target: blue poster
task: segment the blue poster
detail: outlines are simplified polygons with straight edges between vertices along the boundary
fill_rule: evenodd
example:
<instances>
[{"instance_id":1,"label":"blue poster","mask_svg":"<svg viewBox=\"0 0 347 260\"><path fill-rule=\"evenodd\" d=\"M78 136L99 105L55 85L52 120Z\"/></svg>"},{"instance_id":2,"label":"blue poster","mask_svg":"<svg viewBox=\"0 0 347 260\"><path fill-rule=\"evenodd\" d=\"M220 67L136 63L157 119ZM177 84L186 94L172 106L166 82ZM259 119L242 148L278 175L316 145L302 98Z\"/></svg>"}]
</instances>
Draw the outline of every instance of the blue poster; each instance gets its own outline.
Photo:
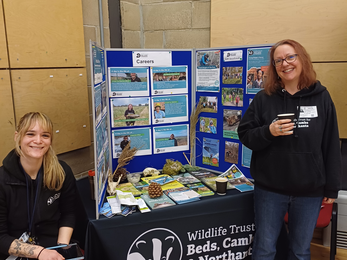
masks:
<instances>
[{"instance_id":1,"label":"blue poster","mask_svg":"<svg viewBox=\"0 0 347 260\"><path fill-rule=\"evenodd\" d=\"M152 119L153 124L157 124L168 123L188 121L188 95L176 95L174 96L170 96L152 97Z\"/></svg>"},{"instance_id":2,"label":"blue poster","mask_svg":"<svg viewBox=\"0 0 347 260\"><path fill-rule=\"evenodd\" d=\"M95 116L95 125L98 125L101 119L102 115L102 106L101 102L102 98L101 87L101 83L94 88L94 98Z\"/></svg>"},{"instance_id":3,"label":"blue poster","mask_svg":"<svg viewBox=\"0 0 347 260\"><path fill-rule=\"evenodd\" d=\"M176 151L182 151L189 150L189 125L173 125L175 126L154 127L154 154L171 152Z\"/></svg>"},{"instance_id":4,"label":"blue poster","mask_svg":"<svg viewBox=\"0 0 347 260\"><path fill-rule=\"evenodd\" d=\"M242 146L242 166L250 168L251 158L252 154L252 150L243 145Z\"/></svg>"},{"instance_id":5,"label":"blue poster","mask_svg":"<svg viewBox=\"0 0 347 260\"><path fill-rule=\"evenodd\" d=\"M105 80L103 76L105 75L104 53L104 50L94 45L92 45L93 64L93 71L94 85L96 85L100 83L104 80Z\"/></svg>"},{"instance_id":6,"label":"blue poster","mask_svg":"<svg viewBox=\"0 0 347 260\"><path fill-rule=\"evenodd\" d=\"M176 94L188 93L188 79L187 66L174 66L170 67L151 67L152 91L152 95Z\"/></svg>"},{"instance_id":7,"label":"blue poster","mask_svg":"<svg viewBox=\"0 0 347 260\"><path fill-rule=\"evenodd\" d=\"M149 96L148 79L148 68L116 68L112 67L114 68L109 68L109 86L110 92L109 90L110 97L125 97L144 96Z\"/></svg>"},{"instance_id":8,"label":"blue poster","mask_svg":"<svg viewBox=\"0 0 347 260\"><path fill-rule=\"evenodd\" d=\"M196 81L197 91L218 92L220 91L220 50L211 50L207 51L196 51Z\"/></svg>"},{"instance_id":9,"label":"blue poster","mask_svg":"<svg viewBox=\"0 0 347 260\"><path fill-rule=\"evenodd\" d=\"M203 156L202 163L208 165L219 167L219 147L220 141L217 139L205 138L204 136L203 141Z\"/></svg>"},{"instance_id":10,"label":"blue poster","mask_svg":"<svg viewBox=\"0 0 347 260\"><path fill-rule=\"evenodd\" d=\"M147 155L151 154L151 128L137 128L135 129L112 130L113 150L113 158L118 158L128 143L130 142L130 149L135 147L139 149L134 156Z\"/></svg>"},{"instance_id":11,"label":"blue poster","mask_svg":"<svg viewBox=\"0 0 347 260\"><path fill-rule=\"evenodd\" d=\"M102 118L101 123L97 126L96 131L96 136L95 141L96 139L96 145L97 161L98 163L101 159L102 155L104 151L108 145L108 131L107 122L107 118L106 116Z\"/></svg>"},{"instance_id":12,"label":"blue poster","mask_svg":"<svg viewBox=\"0 0 347 260\"><path fill-rule=\"evenodd\" d=\"M263 48L253 48L247 50L247 67L246 94L255 94L264 88L264 81L266 77L267 69L270 63L270 59L269 54L270 47Z\"/></svg>"}]
</instances>

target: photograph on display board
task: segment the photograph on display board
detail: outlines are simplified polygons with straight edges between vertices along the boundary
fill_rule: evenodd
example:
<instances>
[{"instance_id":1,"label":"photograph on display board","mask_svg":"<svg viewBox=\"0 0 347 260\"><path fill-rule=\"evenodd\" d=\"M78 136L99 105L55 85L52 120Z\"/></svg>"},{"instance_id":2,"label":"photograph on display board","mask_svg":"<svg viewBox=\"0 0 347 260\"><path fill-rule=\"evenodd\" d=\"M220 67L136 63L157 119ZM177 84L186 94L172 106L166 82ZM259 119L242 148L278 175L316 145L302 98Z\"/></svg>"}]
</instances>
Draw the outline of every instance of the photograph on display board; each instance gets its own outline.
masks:
<instances>
[{"instance_id":1,"label":"photograph on display board","mask_svg":"<svg viewBox=\"0 0 347 260\"><path fill-rule=\"evenodd\" d=\"M101 84L100 84L95 87L94 88L94 98L95 116L95 125L98 125L102 117L102 99Z\"/></svg>"},{"instance_id":2,"label":"photograph on display board","mask_svg":"<svg viewBox=\"0 0 347 260\"><path fill-rule=\"evenodd\" d=\"M218 97L208 96L200 96L200 100L202 103L204 108L203 112L213 113L217 113L218 109L217 107L218 105Z\"/></svg>"},{"instance_id":3,"label":"photograph on display board","mask_svg":"<svg viewBox=\"0 0 347 260\"><path fill-rule=\"evenodd\" d=\"M243 67L223 67L223 84L242 84Z\"/></svg>"},{"instance_id":4,"label":"photograph on display board","mask_svg":"<svg viewBox=\"0 0 347 260\"><path fill-rule=\"evenodd\" d=\"M202 163L208 165L212 166L219 167L219 145L220 141L217 139L205 138L204 136L203 141L203 156Z\"/></svg>"},{"instance_id":5,"label":"photograph on display board","mask_svg":"<svg viewBox=\"0 0 347 260\"><path fill-rule=\"evenodd\" d=\"M239 147L239 143L233 142L225 141L225 161L230 163L237 164L238 162Z\"/></svg>"},{"instance_id":6,"label":"photograph on display board","mask_svg":"<svg viewBox=\"0 0 347 260\"><path fill-rule=\"evenodd\" d=\"M207 51L196 51L196 62L197 60L196 69L196 81L197 91L216 92L220 92L220 50L216 50L212 51L211 50Z\"/></svg>"},{"instance_id":7,"label":"photograph on display board","mask_svg":"<svg viewBox=\"0 0 347 260\"><path fill-rule=\"evenodd\" d=\"M174 66L170 67L151 67L151 77L152 95L178 94L188 93L188 81L187 77L188 75L187 71L188 67L186 66Z\"/></svg>"},{"instance_id":8,"label":"photograph on display board","mask_svg":"<svg viewBox=\"0 0 347 260\"><path fill-rule=\"evenodd\" d=\"M113 158L119 158L121 153L130 141L130 149L135 147L139 149L134 156L147 155L151 155L151 147L152 143L151 138L151 128L137 128L135 129L112 130L112 137L113 145L112 143L113 151Z\"/></svg>"},{"instance_id":9,"label":"photograph on display board","mask_svg":"<svg viewBox=\"0 0 347 260\"><path fill-rule=\"evenodd\" d=\"M152 97L152 120L153 124L157 124L170 123L188 121L188 95L172 95L168 96Z\"/></svg>"},{"instance_id":10,"label":"photograph on display board","mask_svg":"<svg viewBox=\"0 0 347 260\"><path fill-rule=\"evenodd\" d=\"M269 65L270 61L269 53L270 47L264 48L255 48L247 50L247 75L246 94L255 94L264 88L264 83L266 79L267 75L267 69Z\"/></svg>"},{"instance_id":11,"label":"photograph on display board","mask_svg":"<svg viewBox=\"0 0 347 260\"><path fill-rule=\"evenodd\" d=\"M226 138L239 139L237 131L241 118L242 114L242 111L240 110L236 110L224 109L223 112L223 137Z\"/></svg>"},{"instance_id":12,"label":"photograph on display board","mask_svg":"<svg viewBox=\"0 0 347 260\"><path fill-rule=\"evenodd\" d=\"M208 133L217 134L217 118L201 117L200 118L200 132Z\"/></svg>"},{"instance_id":13,"label":"photograph on display board","mask_svg":"<svg viewBox=\"0 0 347 260\"><path fill-rule=\"evenodd\" d=\"M108 133L107 118L108 117L104 116L101 121L101 122L97 127L95 132L96 134L96 144L97 162L99 162L100 161L104 150L105 150L108 145Z\"/></svg>"},{"instance_id":14,"label":"photograph on display board","mask_svg":"<svg viewBox=\"0 0 347 260\"><path fill-rule=\"evenodd\" d=\"M137 98L112 98L110 103L111 107L111 119L113 128L118 127L124 127L141 126L150 125L150 98L146 97L141 97Z\"/></svg>"},{"instance_id":15,"label":"photograph on display board","mask_svg":"<svg viewBox=\"0 0 347 260\"><path fill-rule=\"evenodd\" d=\"M124 97L145 96L149 96L148 70L148 68L120 68L110 67L109 70L109 93L110 97Z\"/></svg>"},{"instance_id":16,"label":"photograph on display board","mask_svg":"<svg viewBox=\"0 0 347 260\"><path fill-rule=\"evenodd\" d=\"M243 145L242 146L242 166L249 168L250 168L251 158L252 154L252 150Z\"/></svg>"},{"instance_id":17,"label":"photograph on display board","mask_svg":"<svg viewBox=\"0 0 347 260\"><path fill-rule=\"evenodd\" d=\"M243 88L222 88L222 105L225 106L230 106L243 107Z\"/></svg>"},{"instance_id":18,"label":"photograph on display board","mask_svg":"<svg viewBox=\"0 0 347 260\"><path fill-rule=\"evenodd\" d=\"M175 126L154 127L154 154L164 153L178 151L182 151L189 150L189 125L173 125Z\"/></svg>"}]
</instances>

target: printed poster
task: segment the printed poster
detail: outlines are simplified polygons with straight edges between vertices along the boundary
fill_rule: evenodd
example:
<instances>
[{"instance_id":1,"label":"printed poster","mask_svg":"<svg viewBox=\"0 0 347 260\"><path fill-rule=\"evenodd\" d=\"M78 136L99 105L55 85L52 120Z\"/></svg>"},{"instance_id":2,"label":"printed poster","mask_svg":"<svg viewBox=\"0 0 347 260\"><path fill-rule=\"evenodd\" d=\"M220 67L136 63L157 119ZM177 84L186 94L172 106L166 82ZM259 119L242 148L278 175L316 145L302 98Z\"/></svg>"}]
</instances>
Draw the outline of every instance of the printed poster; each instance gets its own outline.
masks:
<instances>
[{"instance_id":1,"label":"printed poster","mask_svg":"<svg viewBox=\"0 0 347 260\"><path fill-rule=\"evenodd\" d=\"M243 88L222 88L222 105L225 106L230 106L243 107Z\"/></svg>"},{"instance_id":2,"label":"printed poster","mask_svg":"<svg viewBox=\"0 0 347 260\"><path fill-rule=\"evenodd\" d=\"M223 137L226 138L239 139L237 131L237 129L241 120L242 112L241 110L236 110L224 109L223 112Z\"/></svg>"},{"instance_id":3,"label":"printed poster","mask_svg":"<svg viewBox=\"0 0 347 260\"><path fill-rule=\"evenodd\" d=\"M98 163L101 159L103 153L106 148L107 146L108 148L108 131L107 120L107 116L104 116L101 121L99 125L97 127L95 132L96 134L96 147L97 161Z\"/></svg>"},{"instance_id":4,"label":"printed poster","mask_svg":"<svg viewBox=\"0 0 347 260\"><path fill-rule=\"evenodd\" d=\"M154 154L164 153L189 150L189 125L173 125L175 126L154 127Z\"/></svg>"},{"instance_id":5,"label":"printed poster","mask_svg":"<svg viewBox=\"0 0 347 260\"><path fill-rule=\"evenodd\" d=\"M244 67L223 67L223 84L242 84L243 68Z\"/></svg>"},{"instance_id":6,"label":"printed poster","mask_svg":"<svg viewBox=\"0 0 347 260\"><path fill-rule=\"evenodd\" d=\"M219 92L220 88L220 50L213 51L196 51L196 60L197 64L196 73L196 81L197 91L214 92Z\"/></svg>"},{"instance_id":7,"label":"printed poster","mask_svg":"<svg viewBox=\"0 0 347 260\"><path fill-rule=\"evenodd\" d=\"M150 98L148 97L141 97L137 98L112 98L110 103L111 107L111 119L113 128L118 127L124 127L141 126L150 125L150 102L149 104Z\"/></svg>"},{"instance_id":8,"label":"printed poster","mask_svg":"<svg viewBox=\"0 0 347 260\"><path fill-rule=\"evenodd\" d=\"M230 163L237 164L238 162L239 147L239 143L233 142L225 141L225 161Z\"/></svg>"},{"instance_id":9,"label":"printed poster","mask_svg":"<svg viewBox=\"0 0 347 260\"><path fill-rule=\"evenodd\" d=\"M237 61L242 61L242 58L243 50L230 50L228 51L224 51L223 54L223 58L224 62Z\"/></svg>"},{"instance_id":10,"label":"printed poster","mask_svg":"<svg viewBox=\"0 0 347 260\"><path fill-rule=\"evenodd\" d=\"M252 150L243 145L242 146L242 166L249 168L250 168L252 152Z\"/></svg>"},{"instance_id":11,"label":"printed poster","mask_svg":"<svg viewBox=\"0 0 347 260\"><path fill-rule=\"evenodd\" d=\"M220 141L217 139L205 138L204 136L203 141L203 164L219 167L219 145Z\"/></svg>"},{"instance_id":12,"label":"printed poster","mask_svg":"<svg viewBox=\"0 0 347 260\"><path fill-rule=\"evenodd\" d=\"M215 134L217 134L217 118L200 117L200 132Z\"/></svg>"},{"instance_id":13,"label":"printed poster","mask_svg":"<svg viewBox=\"0 0 347 260\"><path fill-rule=\"evenodd\" d=\"M152 119L153 124L159 124L168 123L181 122L188 121L188 95L172 95L168 96L152 97Z\"/></svg>"},{"instance_id":14,"label":"printed poster","mask_svg":"<svg viewBox=\"0 0 347 260\"><path fill-rule=\"evenodd\" d=\"M255 94L264 88L264 81L266 77L267 69L270 63L270 59L269 54L270 47L263 48L253 48L247 50L247 77L246 94Z\"/></svg>"},{"instance_id":15,"label":"printed poster","mask_svg":"<svg viewBox=\"0 0 347 260\"><path fill-rule=\"evenodd\" d=\"M122 151L130 141L130 149L135 147L139 149L134 156L146 155L150 155L152 150L151 143L152 145L151 136L151 128L138 128L134 129L112 130L113 152L113 158L119 158Z\"/></svg>"},{"instance_id":16,"label":"printed poster","mask_svg":"<svg viewBox=\"0 0 347 260\"><path fill-rule=\"evenodd\" d=\"M100 84L95 87L94 88L94 98L95 116L95 125L98 125L101 119L102 115L101 111L102 109L102 104L101 84Z\"/></svg>"},{"instance_id":17,"label":"printed poster","mask_svg":"<svg viewBox=\"0 0 347 260\"><path fill-rule=\"evenodd\" d=\"M204 108L203 112L213 113L217 113L218 109L218 97L208 96L200 96L200 100L202 103Z\"/></svg>"},{"instance_id":18,"label":"printed poster","mask_svg":"<svg viewBox=\"0 0 347 260\"><path fill-rule=\"evenodd\" d=\"M178 94L188 93L188 66L173 66L171 67L152 67L151 69L152 95Z\"/></svg>"},{"instance_id":19,"label":"printed poster","mask_svg":"<svg viewBox=\"0 0 347 260\"><path fill-rule=\"evenodd\" d=\"M109 70L109 93L110 97L124 97L145 96L149 96L148 70L148 68L122 68L110 67Z\"/></svg>"}]
</instances>

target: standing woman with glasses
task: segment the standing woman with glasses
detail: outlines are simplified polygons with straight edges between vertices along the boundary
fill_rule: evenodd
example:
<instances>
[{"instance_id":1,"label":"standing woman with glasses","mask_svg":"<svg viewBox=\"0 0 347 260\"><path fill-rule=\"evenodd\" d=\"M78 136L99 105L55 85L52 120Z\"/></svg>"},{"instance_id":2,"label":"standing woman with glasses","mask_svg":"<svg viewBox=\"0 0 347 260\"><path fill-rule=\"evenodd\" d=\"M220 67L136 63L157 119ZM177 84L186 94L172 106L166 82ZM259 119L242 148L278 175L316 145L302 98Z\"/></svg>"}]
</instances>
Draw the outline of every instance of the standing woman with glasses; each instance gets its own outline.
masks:
<instances>
[{"instance_id":1,"label":"standing woman with glasses","mask_svg":"<svg viewBox=\"0 0 347 260\"><path fill-rule=\"evenodd\" d=\"M302 45L292 40L282 40L274 45L270 51L270 59L272 63L268 69L268 75L264 90L257 93L241 121L238 130L239 137L242 143L253 151L251 163L251 174L255 181L255 189L254 194L256 231L253 249L253 259L260 260L267 260L274 259L276 254L276 243L281 229L284 223L284 217L287 211L289 216L288 227L289 248L288 259L310 260L310 244L322 202L333 203L341 187L341 161L338 128L335 108L328 91L316 78L316 74L311 63L310 57ZM277 114L294 113L296 118L292 121L288 119L278 120Z\"/></svg>"},{"instance_id":2,"label":"standing woman with glasses","mask_svg":"<svg viewBox=\"0 0 347 260\"><path fill-rule=\"evenodd\" d=\"M52 148L53 124L47 116L38 112L32 112L24 115L19 122L15 134L15 147L3 161L3 165L0 169L0 259L6 259L9 255L22 257L22 259L57 260L65 259L57 251L45 249L60 244L69 244L75 222L75 208L76 184L74 176L70 168L66 163L59 161Z\"/></svg>"}]
</instances>

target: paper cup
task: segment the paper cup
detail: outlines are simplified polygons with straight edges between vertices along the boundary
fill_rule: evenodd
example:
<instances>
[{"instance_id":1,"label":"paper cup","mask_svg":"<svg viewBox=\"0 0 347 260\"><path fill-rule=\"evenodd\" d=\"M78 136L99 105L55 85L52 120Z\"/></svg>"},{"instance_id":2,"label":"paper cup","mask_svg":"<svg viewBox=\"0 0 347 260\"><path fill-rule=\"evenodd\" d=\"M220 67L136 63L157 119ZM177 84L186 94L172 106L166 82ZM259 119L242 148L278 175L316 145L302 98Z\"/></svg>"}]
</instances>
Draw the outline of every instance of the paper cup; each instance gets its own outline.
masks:
<instances>
[{"instance_id":1,"label":"paper cup","mask_svg":"<svg viewBox=\"0 0 347 260\"><path fill-rule=\"evenodd\" d=\"M227 182L228 182L227 178L219 177L215 179L216 183L216 190L218 195L224 195L226 194L227 186Z\"/></svg>"}]
</instances>

